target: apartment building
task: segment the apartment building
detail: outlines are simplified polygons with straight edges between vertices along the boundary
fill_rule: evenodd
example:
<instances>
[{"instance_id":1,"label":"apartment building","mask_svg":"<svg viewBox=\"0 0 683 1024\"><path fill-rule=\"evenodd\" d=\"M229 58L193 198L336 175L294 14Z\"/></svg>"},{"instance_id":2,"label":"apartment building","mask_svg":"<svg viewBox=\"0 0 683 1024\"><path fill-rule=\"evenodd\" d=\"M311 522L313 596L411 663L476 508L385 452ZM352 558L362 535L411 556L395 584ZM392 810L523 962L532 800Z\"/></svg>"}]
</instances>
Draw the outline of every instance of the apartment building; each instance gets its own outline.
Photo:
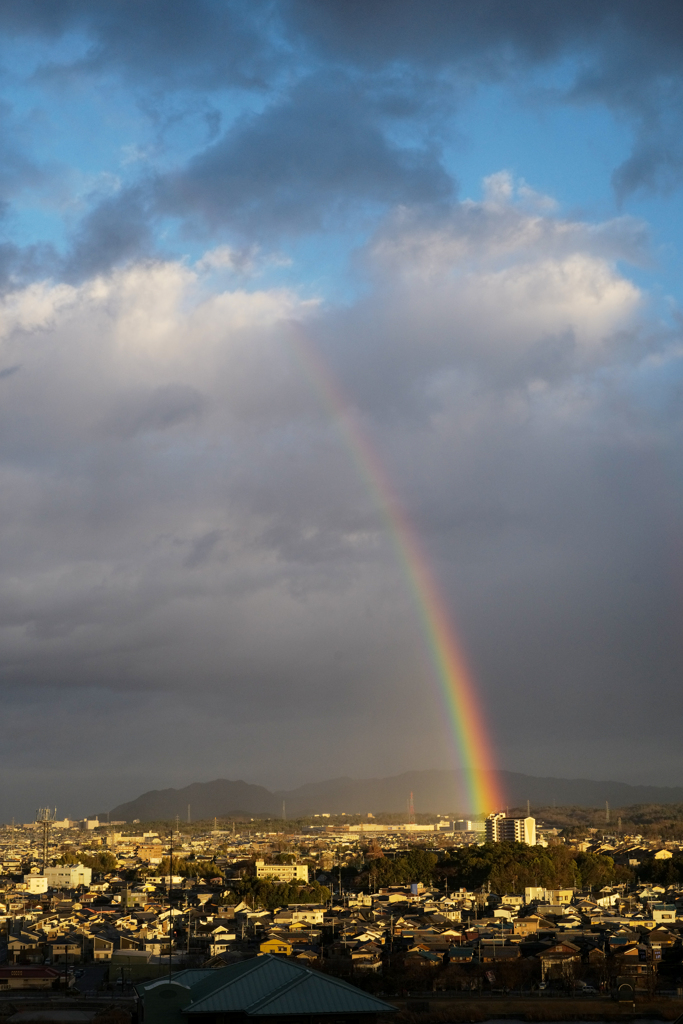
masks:
<instances>
[{"instance_id":1,"label":"apartment building","mask_svg":"<svg viewBox=\"0 0 683 1024\"><path fill-rule=\"evenodd\" d=\"M301 880L308 884L309 878L309 870L308 865L295 863L289 864L266 864L264 860L256 860L255 865L257 878L269 878L281 882L296 880Z\"/></svg>"},{"instance_id":2,"label":"apartment building","mask_svg":"<svg viewBox=\"0 0 683 1024\"><path fill-rule=\"evenodd\" d=\"M536 845L536 822L534 817L509 817L503 812L498 812L487 816L485 823L485 836L487 842L517 842L529 845Z\"/></svg>"}]
</instances>

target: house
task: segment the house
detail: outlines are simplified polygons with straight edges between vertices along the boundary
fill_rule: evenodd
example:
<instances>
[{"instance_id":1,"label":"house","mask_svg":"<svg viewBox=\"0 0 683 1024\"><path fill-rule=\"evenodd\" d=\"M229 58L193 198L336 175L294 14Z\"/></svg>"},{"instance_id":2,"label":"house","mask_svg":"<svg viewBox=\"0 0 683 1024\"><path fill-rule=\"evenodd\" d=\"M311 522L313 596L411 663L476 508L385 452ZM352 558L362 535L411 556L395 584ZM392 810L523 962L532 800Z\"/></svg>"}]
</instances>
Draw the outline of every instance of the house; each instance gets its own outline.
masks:
<instances>
[{"instance_id":1,"label":"house","mask_svg":"<svg viewBox=\"0 0 683 1024\"><path fill-rule=\"evenodd\" d=\"M474 948L469 946L452 946L447 950L447 955L451 963L467 963L472 961L474 953Z\"/></svg>"},{"instance_id":2,"label":"house","mask_svg":"<svg viewBox=\"0 0 683 1024\"><path fill-rule=\"evenodd\" d=\"M91 937L93 960L110 960L114 949L114 941L103 935L97 934L93 934Z\"/></svg>"},{"instance_id":3,"label":"house","mask_svg":"<svg viewBox=\"0 0 683 1024\"><path fill-rule=\"evenodd\" d=\"M48 966L13 966L9 967L0 967L0 992L22 989L51 989L57 987L64 978L63 973L56 969Z\"/></svg>"},{"instance_id":4,"label":"house","mask_svg":"<svg viewBox=\"0 0 683 1024\"><path fill-rule=\"evenodd\" d=\"M396 1012L395 1008L341 980L310 969L302 963L269 955L263 955L222 968L181 971L168 978L137 985L138 1017L141 1024L216 1024L227 1019L233 1024L246 1024L259 1021L263 1024L286 1024L293 1021L319 1024L375 1024L378 1015Z\"/></svg>"},{"instance_id":5,"label":"house","mask_svg":"<svg viewBox=\"0 0 683 1024\"><path fill-rule=\"evenodd\" d=\"M522 895L506 894L502 896L502 905L519 909L524 905L524 898Z\"/></svg>"},{"instance_id":6,"label":"house","mask_svg":"<svg viewBox=\"0 0 683 1024\"><path fill-rule=\"evenodd\" d=\"M651 907L652 920L659 924L666 922L670 924L676 921L676 908L674 905L661 903L653 903Z\"/></svg>"},{"instance_id":7,"label":"house","mask_svg":"<svg viewBox=\"0 0 683 1024\"><path fill-rule=\"evenodd\" d=\"M650 946L655 949L669 948L675 944L677 936L663 928L654 928L649 934L648 939Z\"/></svg>"},{"instance_id":8,"label":"house","mask_svg":"<svg viewBox=\"0 0 683 1024\"><path fill-rule=\"evenodd\" d=\"M419 946L417 946L407 952L404 957L404 966L415 965L424 965L432 967L439 967L443 962L442 956L437 953L429 951Z\"/></svg>"},{"instance_id":9,"label":"house","mask_svg":"<svg viewBox=\"0 0 683 1024\"><path fill-rule=\"evenodd\" d=\"M646 990L651 989L656 982L658 962L661 958L661 948L654 949L641 943L618 951L614 957L614 968L611 979L613 986L617 986L623 982L633 985L634 989Z\"/></svg>"},{"instance_id":10,"label":"house","mask_svg":"<svg viewBox=\"0 0 683 1024\"><path fill-rule=\"evenodd\" d=\"M568 941L563 941L536 955L541 962L542 980L555 978L568 979L573 978L574 965L581 962L581 952L580 947Z\"/></svg>"},{"instance_id":11,"label":"house","mask_svg":"<svg viewBox=\"0 0 683 1024\"><path fill-rule=\"evenodd\" d=\"M496 963L504 961L509 961L518 959L520 954L517 946L508 946L492 944L482 944L480 948L480 962L485 963Z\"/></svg>"},{"instance_id":12,"label":"house","mask_svg":"<svg viewBox=\"0 0 683 1024\"><path fill-rule=\"evenodd\" d=\"M291 956L293 951L293 943L275 933L271 933L266 940L260 943L259 947L260 953Z\"/></svg>"},{"instance_id":13,"label":"house","mask_svg":"<svg viewBox=\"0 0 683 1024\"><path fill-rule=\"evenodd\" d=\"M624 949L621 949L615 953L615 959L619 976L631 976L646 975L656 971L656 967L651 960L648 963L648 952L646 946L632 945Z\"/></svg>"},{"instance_id":14,"label":"house","mask_svg":"<svg viewBox=\"0 0 683 1024\"><path fill-rule=\"evenodd\" d=\"M539 931L543 930L554 931L554 925L550 922L536 914L523 918L517 918L514 922L514 931L515 935L525 936L535 934Z\"/></svg>"},{"instance_id":15,"label":"house","mask_svg":"<svg viewBox=\"0 0 683 1024\"><path fill-rule=\"evenodd\" d=\"M44 947L43 936L27 931L11 934L7 944L7 951L9 963L42 963L44 956Z\"/></svg>"},{"instance_id":16,"label":"house","mask_svg":"<svg viewBox=\"0 0 683 1024\"><path fill-rule=\"evenodd\" d=\"M82 938L75 936L66 936L53 939L47 946L49 956L53 963L63 963L74 964L82 961Z\"/></svg>"}]
</instances>

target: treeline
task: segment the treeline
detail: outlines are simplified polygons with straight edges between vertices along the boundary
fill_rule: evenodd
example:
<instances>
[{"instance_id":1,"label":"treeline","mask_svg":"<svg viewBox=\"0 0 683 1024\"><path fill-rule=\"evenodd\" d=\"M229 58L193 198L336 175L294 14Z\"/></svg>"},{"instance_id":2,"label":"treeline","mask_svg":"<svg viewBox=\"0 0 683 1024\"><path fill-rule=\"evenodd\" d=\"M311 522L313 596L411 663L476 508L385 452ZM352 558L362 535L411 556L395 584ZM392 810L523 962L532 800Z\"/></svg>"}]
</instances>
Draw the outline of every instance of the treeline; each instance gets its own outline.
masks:
<instances>
[{"instance_id":1,"label":"treeline","mask_svg":"<svg viewBox=\"0 0 683 1024\"><path fill-rule=\"evenodd\" d=\"M171 874L178 876L190 878L209 878L222 876L222 870L211 860L196 860L174 857L171 864L171 857L163 857L160 863L141 869L141 873L165 876Z\"/></svg>"},{"instance_id":2,"label":"treeline","mask_svg":"<svg viewBox=\"0 0 683 1024\"><path fill-rule=\"evenodd\" d=\"M666 886L680 884L683 880L683 854L677 852L671 859L659 860L652 859L644 862L636 869L639 881Z\"/></svg>"},{"instance_id":3,"label":"treeline","mask_svg":"<svg viewBox=\"0 0 683 1024\"><path fill-rule=\"evenodd\" d=\"M634 876L630 869L617 865L609 855L578 852L562 845L552 847L528 846L516 843L487 844L450 850L448 856L438 864L438 875L456 887L466 886L469 890L489 883L493 891L521 894L527 886L596 888L615 883L632 881Z\"/></svg>"},{"instance_id":4,"label":"treeline","mask_svg":"<svg viewBox=\"0 0 683 1024\"><path fill-rule=\"evenodd\" d=\"M329 902L331 894L330 890L316 882L305 884L295 881L279 883L248 876L231 883L231 890L226 900L229 905L236 905L243 901L255 908L271 910L291 904L315 904Z\"/></svg>"},{"instance_id":5,"label":"treeline","mask_svg":"<svg viewBox=\"0 0 683 1024\"><path fill-rule=\"evenodd\" d=\"M108 850L102 850L91 853L81 852L77 854L67 850L58 860L56 864L63 865L71 865L82 864L83 866L91 868L94 873L108 873L116 870L117 862L116 857Z\"/></svg>"},{"instance_id":6,"label":"treeline","mask_svg":"<svg viewBox=\"0 0 683 1024\"><path fill-rule=\"evenodd\" d=\"M380 855L373 856L355 868L344 868L343 875L346 884L358 888L380 889L386 886L408 886L415 882L421 882L425 885L431 885L437 881L437 873L438 857L429 850L412 849L392 859L386 858L378 848L372 846L371 851L378 851Z\"/></svg>"},{"instance_id":7,"label":"treeline","mask_svg":"<svg viewBox=\"0 0 683 1024\"><path fill-rule=\"evenodd\" d=\"M596 888L606 885L634 880L634 873L629 869L616 864L609 855L577 852L564 846L548 847L532 847L516 843L489 844L451 849L441 860L431 851L414 849L393 859L379 856L375 849L352 879L346 874L347 880L360 887L375 888L421 882L426 885L448 883L449 888L465 887L470 890L489 884L497 892L522 893L526 886ZM674 861L656 862L663 869Z\"/></svg>"}]
</instances>

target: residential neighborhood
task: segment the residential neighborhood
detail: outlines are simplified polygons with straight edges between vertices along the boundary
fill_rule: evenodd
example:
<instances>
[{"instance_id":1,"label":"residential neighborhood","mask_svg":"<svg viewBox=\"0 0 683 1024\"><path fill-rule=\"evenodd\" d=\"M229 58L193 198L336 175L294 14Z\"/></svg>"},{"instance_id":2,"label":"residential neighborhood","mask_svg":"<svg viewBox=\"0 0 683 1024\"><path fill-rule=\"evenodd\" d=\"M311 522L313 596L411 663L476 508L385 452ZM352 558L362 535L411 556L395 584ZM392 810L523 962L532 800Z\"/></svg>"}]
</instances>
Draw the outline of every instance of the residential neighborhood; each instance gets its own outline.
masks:
<instances>
[{"instance_id":1,"label":"residential neighborhood","mask_svg":"<svg viewBox=\"0 0 683 1024\"><path fill-rule=\"evenodd\" d=\"M342 818L285 826L282 822L252 821L157 828L121 822L52 822L47 847L41 822L7 827L0 832L2 946L0 952L0 992L64 990L78 996L96 979L97 990L132 994L136 986L181 970L223 967L259 956L277 957L349 981L370 992L401 995L407 992L590 994L607 998L626 984L636 997L683 994L683 884L614 881L604 885L524 885L507 892L487 881L474 886L448 884L457 857L480 857L504 850L512 858L557 853L611 863L615 871L676 863L678 846L634 835L616 836L590 828L587 835L567 839L526 815L517 832L535 835L536 844L488 842L478 823L463 832L461 822L441 820L417 826L345 823ZM397 884L381 884L383 875L408 870L416 873ZM509 830L500 813L493 819L496 829Z\"/></svg>"}]
</instances>

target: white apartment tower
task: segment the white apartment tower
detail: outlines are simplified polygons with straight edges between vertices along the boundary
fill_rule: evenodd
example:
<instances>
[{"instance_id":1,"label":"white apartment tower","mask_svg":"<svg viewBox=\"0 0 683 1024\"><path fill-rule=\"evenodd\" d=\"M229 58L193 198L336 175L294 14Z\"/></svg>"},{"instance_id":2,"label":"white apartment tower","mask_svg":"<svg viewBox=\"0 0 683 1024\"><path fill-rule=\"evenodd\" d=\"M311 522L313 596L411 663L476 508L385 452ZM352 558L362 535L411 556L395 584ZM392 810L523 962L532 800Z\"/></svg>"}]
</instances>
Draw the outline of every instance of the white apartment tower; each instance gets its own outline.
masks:
<instances>
[{"instance_id":1,"label":"white apartment tower","mask_svg":"<svg viewBox=\"0 0 683 1024\"><path fill-rule=\"evenodd\" d=\"M532 846L536 844L536 823L534 817L509 817L503 812L497 812L488 816L485 822L485 832L486 840L490 842L517 842Z\"/></svg>"}]
</instances>

